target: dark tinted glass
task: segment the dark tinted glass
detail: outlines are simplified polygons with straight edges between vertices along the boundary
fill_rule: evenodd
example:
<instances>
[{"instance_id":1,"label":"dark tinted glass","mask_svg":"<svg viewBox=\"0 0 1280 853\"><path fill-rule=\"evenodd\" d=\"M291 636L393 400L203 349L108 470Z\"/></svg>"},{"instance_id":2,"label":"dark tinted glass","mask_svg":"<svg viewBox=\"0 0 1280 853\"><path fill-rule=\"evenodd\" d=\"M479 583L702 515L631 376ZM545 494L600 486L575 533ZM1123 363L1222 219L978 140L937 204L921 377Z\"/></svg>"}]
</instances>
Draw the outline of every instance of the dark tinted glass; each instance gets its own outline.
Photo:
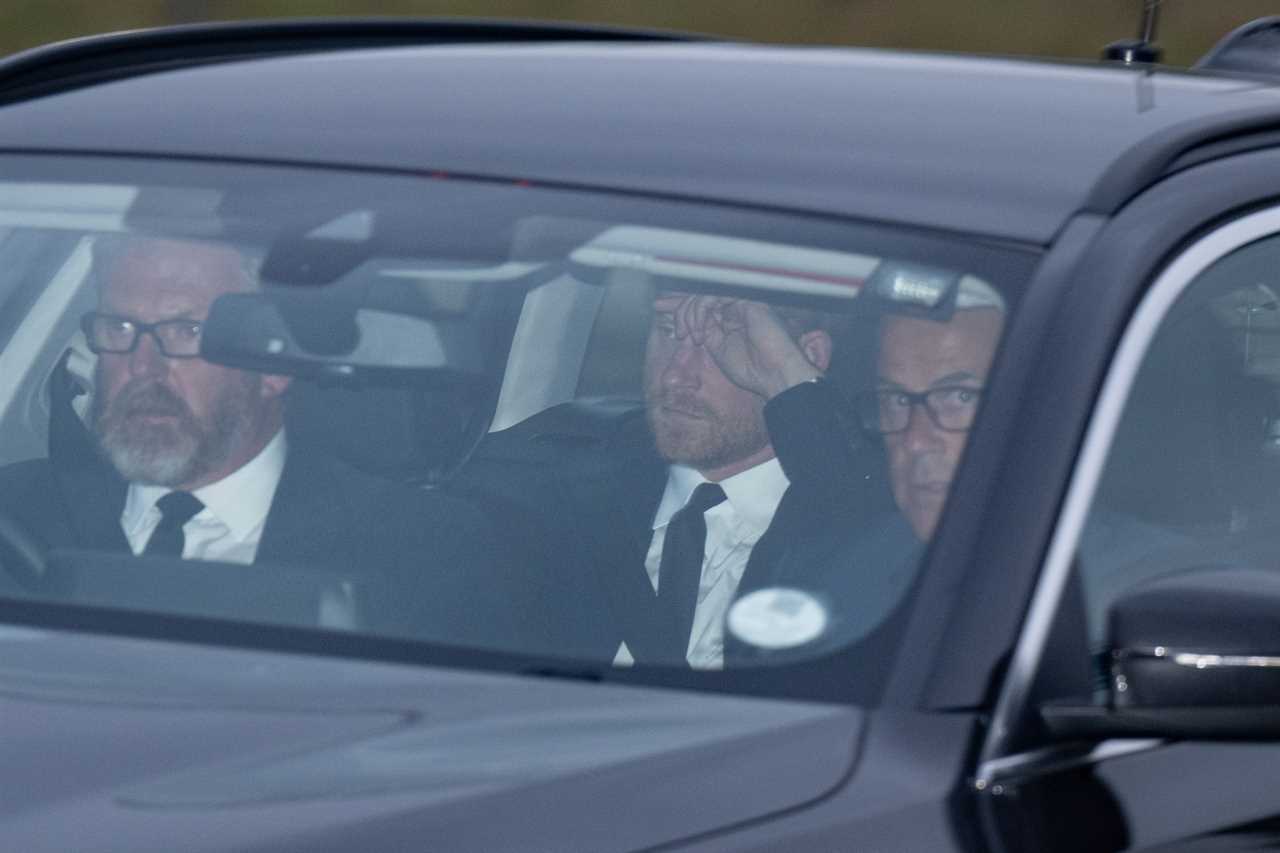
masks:
<instances>
[{"instance_id":1,"label":"dark tinted glass","mask_svg":"<svg viewBox=\"0 0 1280 853\"><path fill-rule=\"evenodd\" d=\"M28 157L0 160L0 268L38 282L20 321L0 343L6 381L0 412L0 512L54 546L43 569L7 557L3 587L9 594L118 612L139 632L154 612L420 644L423 660L453 650L504 654L493 661L553 659L602 671L779 669L772 690L787 693L786 668L846 649L841 668L864 666L875 684L929 535L942 510L1007 312L1036 258L980 244L829 218L486 181L190 163ZM75 538L51 515L56 481L67 472L103 487L94 510L140 552L159 515L149 509L157 490L192 490L206 508L184 526L186 560L162 560ZM692 551L707 559L688 581L700 593L667 613L658 591L674 573L663 551L684 494L700 479L722 480L729 500L706 511ZM801 416L788 437L769 434L763 408L781 395ZM933 308L868 296L871 280L888 293L929 294ZM754 551L766 529L792 563ZM951 360L939 363L935 343L955 338ZM242 496L227 514L221 489ZM775 519L808 517L802 532Z\"/></svg>"}]
</instances>

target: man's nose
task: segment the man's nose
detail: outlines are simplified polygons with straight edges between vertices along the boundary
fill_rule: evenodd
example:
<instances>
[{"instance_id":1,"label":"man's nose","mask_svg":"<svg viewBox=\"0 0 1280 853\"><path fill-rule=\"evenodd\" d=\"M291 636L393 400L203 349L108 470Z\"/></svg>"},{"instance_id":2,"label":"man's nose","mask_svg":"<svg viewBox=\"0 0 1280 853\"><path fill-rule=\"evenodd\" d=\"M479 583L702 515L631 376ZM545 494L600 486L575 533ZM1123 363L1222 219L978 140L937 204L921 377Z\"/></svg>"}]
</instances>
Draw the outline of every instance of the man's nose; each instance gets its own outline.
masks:
<instances>
[{"instance_id":1,"label":"man's nose","mask_svg":"<svg viewBox=\"0 0 1280 853\"><path fill-rule=\"evenodd\" d=\"M134 350L129 354L129 367L131 375L138 376L157 376L168 372L170 359L161 350L158 343L153 334L149 331L140 333Z\"/></svg>"},{"instance_id":2,"label":"man's nose","mask_svg":"<svg viewBox=\"0 0 1280 853\"><path fill-rule=\"evenodd\" d=\"M690 336L677 341L662 376L663 384L669 387L680 387L697 388L700 384L702 364L706 354L704 349L693 341Z\"/></svg>"},{"instance_id":3,"label":"man's nose","mask_svg":"<svg viewBox=\"0 0 1280 853\"><path fill-rule=\"evenodd\" d=\"M943 446L944 442L942 432L922 403L917 403L910 408L908 424L903 436L903 443L908 450L914 453L923 453L938 449Z\"/></svg>"}]
</instances>

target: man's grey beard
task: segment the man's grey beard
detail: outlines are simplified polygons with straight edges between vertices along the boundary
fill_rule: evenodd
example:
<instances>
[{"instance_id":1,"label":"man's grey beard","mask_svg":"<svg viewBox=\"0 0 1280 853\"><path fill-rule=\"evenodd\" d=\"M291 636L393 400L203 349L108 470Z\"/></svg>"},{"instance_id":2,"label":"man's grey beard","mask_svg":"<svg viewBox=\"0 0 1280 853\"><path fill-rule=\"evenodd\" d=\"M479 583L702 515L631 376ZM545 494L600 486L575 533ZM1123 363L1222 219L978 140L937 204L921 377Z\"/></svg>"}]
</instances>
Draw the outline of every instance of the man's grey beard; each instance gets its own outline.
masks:
<instances>
[{"instance_id":1,"label":"man's grey beard","mask_svg":"<svg viewBox=\"0 0 1280 853\"><path fill-rule=\"evenodd\" d=\"M249 375L243 384L230 386L213 405L212 423L201 424L184 401L167 387L154 381L134 381L123 386L108 405L100 405L95 398L93 422L101 451L124 479L131 482L174 487L197 481L223 465L236 447L243 442L251 421L251 405L256 389L255 376ZM171 421L156 423L144 420L147 414L175 416Z\"/></svg>"}]
</instances>

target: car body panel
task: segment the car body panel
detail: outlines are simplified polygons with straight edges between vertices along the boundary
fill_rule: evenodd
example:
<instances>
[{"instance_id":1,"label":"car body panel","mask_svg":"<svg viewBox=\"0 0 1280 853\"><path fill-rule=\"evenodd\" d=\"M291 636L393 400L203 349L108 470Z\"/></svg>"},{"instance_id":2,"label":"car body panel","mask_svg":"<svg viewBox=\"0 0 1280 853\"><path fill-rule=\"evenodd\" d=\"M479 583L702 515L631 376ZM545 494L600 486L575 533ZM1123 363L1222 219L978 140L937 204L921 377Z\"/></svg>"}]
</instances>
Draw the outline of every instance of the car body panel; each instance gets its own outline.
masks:
<instances>
[{"instance_id":1,"label":"car body panel","mask_svg":"<svg viewBox=\"0 0 1280 853\"><path fill-rule=\"evenodd\" d=\"M624 850L684 838L804 805L829 793L851 770L863 726L862 712L840 707L501 676L196 646L14 627L0 631L0 717L5 723L5 770L27 780L0 805L6 848L27 850L187 849L345 849L371 824L385 824L376 837L387 847L397 838L425 840L435 849Z\"/></svg>"},{"instance_id":2,"label":"car body panel","mask_svg":"<svg viewBox=\"0 0 1280 853\"><path fill-rule=\"evenodd\" d=\"M983 683L973 675L972 664L997 660L1006 650L994 613L1014 615L1020 622L1038 575L1022 573L1018 567L1040 564L1054 525L1102 377L1133 309L1161 264L1209 222L1218 222L1280 198L1280 158L1275 151L1262 151L1209 163L1163 181L1131 203L1083 243L1051 265L1052 252L1028 292L1033 299L1013 321L1002 345L1010 356L999 360L990 380L1020 389L990 411L989 429L975 433L964 464L984 479L973 503L955 503L937 536L940 547L960 549L982 530L968 565L947 564L951 582L940 572L929 577L938 586L936 602L953 604L957 578L966 578L960 592L972 606L956 609L957 625L939 643L937 667L925 674L915 673L913 688L927 690L932 705L954 708L982 701ZM1061 487L1026 489L1026 470L1039 470ZM1013 405L1047 388L1054 389L1053 405ZM935 636L925 608L920 613L922 636Z\"/></svg>"},{"instance_id":3,"label":"car body panel","mask_svg":"<svg viewBox=\"0 0 1280 853\"><path fill-rule=\"evenodd\" d=\"M1268 83L1149 70L864 51L719 45L568 44L380 49L219 62L128 75L0 106L0 150L279 162L574 185L879 221L1049 249L1009 326L990 384L1001 391L985 409L956 481L966 500L948 509L937 532L900 653L881 664L893 675L881 708L717 696L724 683L671 677L671 689L596 683L629 676L547 668L538 675L500 675L440 667L436 649L395 656L409 665L346 659L342 642L304 654L200 647L264 643L209 631L184 643L35 628L0 628L0 713L5 768L24 783L0 801L2 839L15 850L347 850L351 849L544 850L1011 849L1093 819L1097 836L1060 834L1062 849L1117 849L1128 843L1164 844L1269 816L1265 784L1217 811L1204 779L1225 788L1242 768L1248 785L1274 764L1274 746L1151 743L1045 746L1034 712L1042 698L1090 689L1087 653L1055 633L1072 588L1062 583L1028 620L1031 599L1098 391L1117 342L1151 277L1197 233L1280 197L1280 153L1243 154L1164 174L1184 145L1280 123L1280 89ZM560 397L511 404L515 421ZM165 622L140 619L135 633L165 636ZM1017 771L977 779L986 758ZM567 317L577 300L530 308ZM1020 635L1032 653L1009 657Z\"/></svg>"},{"instance_id":4,"label":"car body panel","mask_svg":"<svg viewBox=\"0 0 1280 853\"><path fill-rule=\"evenodd\" d=\"M955 794L963 780L956 776L981 721L971 714L926 714L884 709L868 711L857 771L836 792L811 806L723 832L676 849L694 851L855 850L894 851L966 851L983 848L975 823Z\"/></svg>"},{"instance_id":5,"label":"car body panel","mask_svg":"<svg viewBox=\"0 0 1280 853\"><path fill-rule=\"evenodd\" d=\"M1112 162L1138 142L1165 129L1233 110L1280 111L1280 87L1170 73L867 51L792 50L736 45L569 45L405 48L236 62L146 74L9 105L0 114L0 147L259 159L463 173L709 198L953 229L1013 240L1046 243L1084 202ZM344 98L344 121L335 125L327 108L337 94ZM679 132L659 132L676 119Z\"/></svg>"}]
</instances>

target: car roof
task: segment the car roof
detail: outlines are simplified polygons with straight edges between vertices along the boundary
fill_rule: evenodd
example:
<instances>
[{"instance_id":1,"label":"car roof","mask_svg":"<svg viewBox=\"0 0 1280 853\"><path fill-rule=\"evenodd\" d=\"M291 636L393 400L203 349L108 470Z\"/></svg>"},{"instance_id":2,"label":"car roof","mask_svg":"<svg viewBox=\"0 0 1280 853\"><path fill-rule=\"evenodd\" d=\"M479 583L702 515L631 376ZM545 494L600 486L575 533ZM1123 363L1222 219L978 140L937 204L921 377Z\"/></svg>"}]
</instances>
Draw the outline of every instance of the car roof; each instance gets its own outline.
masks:
<instances>
[{"instance_id":1,"label":"car roof","mask_svg":"<svg viewBox=\"0 0 1280 853\"><path fill-rule=\"evenodd\" d=\"M704 198L960 231L1003 240L1046 244L1077 211L1114 208L1158 177L1196 144L1232 133L1280 126L1280 88L1265 82L1172 71L855 49L783 47L732 43L565 43L397 46L227 59L94 81L0 106L0 149L159 154L402 169Z\"/></svg>"}]
</instances>

